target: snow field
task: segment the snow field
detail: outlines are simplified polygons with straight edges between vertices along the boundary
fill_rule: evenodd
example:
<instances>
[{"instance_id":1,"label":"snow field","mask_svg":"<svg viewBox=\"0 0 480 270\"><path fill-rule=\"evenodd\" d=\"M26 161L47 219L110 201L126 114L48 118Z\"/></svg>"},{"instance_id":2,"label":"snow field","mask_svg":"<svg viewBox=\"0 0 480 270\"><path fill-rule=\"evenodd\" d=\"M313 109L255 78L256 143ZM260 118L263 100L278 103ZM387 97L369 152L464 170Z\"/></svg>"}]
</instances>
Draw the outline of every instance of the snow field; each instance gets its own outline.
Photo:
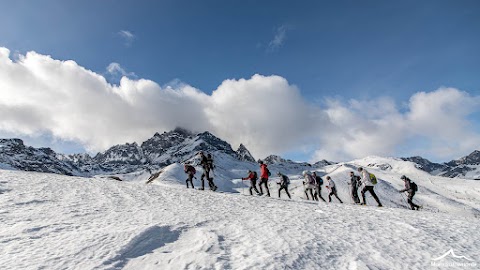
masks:
<instances>
[{"instance_id":1,"label":"snow field","mask_svg":"<svg viewBox=\"0 0 480 270\"><path fill-rule=\"evenodd\" d=\"M460 215L427 211L414 211L398 208L383 208L308 202L300 199L288 200L186 189L182 180L161 179L147 186L143 181L120 182L113 180L71 177L28 172L0 171L0 219L3 225L0 229L0 265L6 269L320 269L426 269L430 267L430 260L453 248L458 253L471 257L480 252L479 220L467 210ZM335 180L345 174L339 168L331 175ZM453 201L457 202L455 197L449 197L438 205L448 205ZM169 177L179 177L172 173ZM437 196L444 197L440 191ZM347 197L340 195L346 201Z\"/></svg>"}]
</instances>

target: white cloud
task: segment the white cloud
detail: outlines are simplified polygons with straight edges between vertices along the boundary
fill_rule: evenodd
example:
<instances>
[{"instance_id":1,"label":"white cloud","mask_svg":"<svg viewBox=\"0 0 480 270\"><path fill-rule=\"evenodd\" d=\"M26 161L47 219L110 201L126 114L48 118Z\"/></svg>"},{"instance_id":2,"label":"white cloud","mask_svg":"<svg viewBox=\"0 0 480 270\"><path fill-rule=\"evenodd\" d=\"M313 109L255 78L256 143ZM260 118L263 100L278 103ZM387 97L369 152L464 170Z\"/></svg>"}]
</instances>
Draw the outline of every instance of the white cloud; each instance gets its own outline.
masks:
<instances>
[{"instance_id":1,"label":"white cloud","mask_svg":"<svg viewBox=\"0 0 480 270\"><path fill-rule=\"evenodd\" d=\"M267 48L270 52L278 50L284 43L287 37L287 33L288 27L285 25L281 25L283 26L278 27L273 38L269 43Z\"/></svg>"},{"instance_id":2,"label":"white cloud","mask_svg":"<svg viewBox=\"0 0 480 270\"><path fill-rule=\"evenodd\" d=\"M286 79L278 76L268 76L254 75L251 79L225 80L210 97L211 101L205 110L211 124L220 137L227 138L235 145L243 143L252 149L254 155L262 157L272 153L280 153L296 147L300 147L304 140L314 136L318 131L318 125L328 125L325 113L307 103L301 96L297 88L289 84Z\"/></svg>"},{"instance_id":3,"label":"white cloud","mask_svg":"<svg viewBox=\"0 0 480 270\"><path fill-rule=\"evenodd\" d=\"M131 32L126 30L122 30L118 32L118 34L119 36L124 39L125 45L125 46L130 47L135 39L136 39L136 36Z\"/></svg>"},{"instance_id":4,"label":"white cloud","mask_svg":"<svg viewBox=\"0 0 480 270\"><path fill-rule=\"evenodd\" d=\"M137 77L135 73L133 72L127 72L119 63L113 62L107 66L106 70L108 74L114 77L121 77L125 76L130 77Z\"/></svg>"},{"instance_id":5,"label":"white cloud","mask_svg":"<svg viewBox=\"0 0 480 270\"><path fill-rule=\"evenodd\" d=\"M410 149L410 155L417 155L421 154L445 160L465 155L478 148L480 144L480 134L474 130L475 123L469 120L469 116L480 111L480 96L472 96L465 92L452 88L441 88L435 91L427 93L423 92L417 93L412 96L407 106L408 110L403 113L398 110L393 100L385 98L369 101L352 100L347 104L343 104L337 101L330 101L326 110L332 123L336 127L321 138L321 148L316 152L314 159L326 157L336 160L342 160L352 158L359 158L369 155L395 155L398 148L409 140L420 140L429 142L418 149Z\"/></svg>"},{"instance_id":6,"label":"white cloud","mask_svg":"<svg viewBox=\"0 0 480 270\"><path fill-rule=\"evenodd\" d=\"M441 88L435 91L413 95L404 110L399 110L395 101L387 98L363 101L353 99L347 102L336 99L327 100L324 108L308 103L297 88L282 77L254 75L249 79L225 80L210 96L180 81L163 87L150 80L122 77L118 85L111 85L103 76L81 67L73 61L59 61L32 51L12 62L9 50L0 47L0 131L23 135L49 134L62 140L78 142L93 151L103 150L115 144L135 141L140 142L150 137L156 132L168 131L178 126L197 131L208 130L236 146L242 142L258 157L314 147L317 151L312 159L342 160L370 155L394 155L399 147L409 140L419 138L429 142L420 149L425 153L440 157L457 157L468 153L480 145L480 135L474 130L476 122L469 120L471 115L480 111L480 97L452 88ZM120 65L114 63L109 66L110 72L127 73Z\"/></svg>"}]
</instances>

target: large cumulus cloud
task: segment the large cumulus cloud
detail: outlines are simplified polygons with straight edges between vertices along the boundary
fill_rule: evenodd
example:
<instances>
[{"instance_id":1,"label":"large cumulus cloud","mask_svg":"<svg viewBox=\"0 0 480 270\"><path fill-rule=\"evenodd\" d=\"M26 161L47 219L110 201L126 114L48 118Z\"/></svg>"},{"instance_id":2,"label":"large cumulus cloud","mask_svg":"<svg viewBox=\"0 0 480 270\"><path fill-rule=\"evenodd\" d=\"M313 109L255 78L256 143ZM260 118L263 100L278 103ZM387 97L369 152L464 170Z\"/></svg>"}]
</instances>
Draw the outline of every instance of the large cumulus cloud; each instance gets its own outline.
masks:
<instances>
[{"instance_id":1,"label":"large cumulus cloud","mask_svg":"<svg viewBox=\"0 0 480 270\"><path fill-rule=\"evenodd\" d=\"M352 100L327 99L320 105L311 104L302 96L300 90L282 77L255 75L248 79L226 80L210 95L186 84L178 83L173 86L161 86L151 80L122 78L118 85L110 84L103 76L84 68L73 61L61 61L31 51L14 61L10 57L10 50L0 47L0 132L27 135L46 133L63 140L79 142L91 151L103 150L115 144L135 141L140 142L159 132L170 130L178 126L197 131L208 130L232 143L234 147L241 143L245 143L258 158L268 154L299 150L315 150L311 160L324 158L338 160L361 157L372 154L383 155L395 155L409 140L420 138L427 141L418 151L431 155L453 157L468 153L480 144L477 122L471 116L479 112L480 98L454 88L441 88L431 92L422 92L414 94L408 103L399 105L393 99L385 97L371 100ZM417 149L411 149L413 155Z\"/></svg>"},{"instance_id":2,"label":"large cumulus cloud","mask_svg":"<svg viewBox=\"0 0 480 270\"><path fill-rule=\"evenodd\" d=\"M399 108L396 102L389 98L379 98L367 101L361 101L353 99L346 102L341 102L337 100L330 100L325 111L329 114L329 119L334 127L331 132L321 137L322 145L315 153L314 160L326 156L333 159L342 160L352 158L359 158L369 155L377 155L388 156L401 154L406 155L420 155L442 160L456 158L465 155L478 148L480 144L479 124L473 115L480 113L480 97L471 95L467 92L452 88L443 87L431 92L420 92L413 94L408 103L404 104Z\"/></svg>"}]
</instances>

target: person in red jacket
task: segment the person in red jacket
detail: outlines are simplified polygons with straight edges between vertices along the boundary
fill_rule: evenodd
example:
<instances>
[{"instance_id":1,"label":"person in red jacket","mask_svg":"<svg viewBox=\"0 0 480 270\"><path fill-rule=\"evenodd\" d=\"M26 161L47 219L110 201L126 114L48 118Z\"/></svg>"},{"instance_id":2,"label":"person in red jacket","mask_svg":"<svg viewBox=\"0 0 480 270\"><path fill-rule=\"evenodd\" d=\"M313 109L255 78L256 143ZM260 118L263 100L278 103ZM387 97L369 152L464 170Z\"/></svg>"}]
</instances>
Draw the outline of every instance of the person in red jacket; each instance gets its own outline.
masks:
<instances>
[{"instance_id":1,"label":"person in red jacket","mask_svg":"<svg viewBox=\"0 0 480 270\"><path fill-rule=\"evenodd\" d=\"M257 188L256 188L257 174L256 172L249 170L249 175L241 180L250 180L251 182L251 186L249 190L250 191L250 195L253 195L252 189L255 190L256 194L259 195L261 195L260 194Z\"/></svg>"},{"instance_id":2,"label":"person in red jacket","mask_svg":"<svg viewBox=\"0 0 480 270\"><path fill-rule=\"evenodd\" d=\"M189 164L185 164L184 167L184 171L188 176L187 180L186 181L187 188L189 188L189 181L193 189L194 189L193 180L193 178L197 178L195 176L196 170L193 166Z\"/></svg>"},{"instance_id":3,"label":"person in red jacket","mask_svg":"<svg viewBox=\"0 0 480 270\"><path fill-rule=\"evenodd\" d=\"M259 161L260 167L260 182L259 186L260 190L260 195L264 195L263 194L262 184L264 184L267 192L267 196L270 197L270 191L269 193L268 183L269 171L266 164L263 163L263 161Z\"/></svg>"}]
</instances>

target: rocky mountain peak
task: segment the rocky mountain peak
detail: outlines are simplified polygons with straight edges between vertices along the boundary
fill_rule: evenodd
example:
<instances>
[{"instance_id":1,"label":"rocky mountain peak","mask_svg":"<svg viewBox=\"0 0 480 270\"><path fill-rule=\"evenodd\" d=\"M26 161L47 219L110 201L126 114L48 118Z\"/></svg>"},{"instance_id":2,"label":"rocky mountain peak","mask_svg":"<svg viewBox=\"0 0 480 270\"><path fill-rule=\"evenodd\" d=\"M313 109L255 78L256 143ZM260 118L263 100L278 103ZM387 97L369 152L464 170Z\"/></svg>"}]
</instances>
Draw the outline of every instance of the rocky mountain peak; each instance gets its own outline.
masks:
<instances>
[{"instance_id":1,"label":"rocky mountain peak","mask_svg":"<svg viewBox=\"0 0 480 270\"><path fill-rule=\"evenodd\" d=\"M241 143L236 152L239 159L243 161L251 162L255 162L255 160L254 158L247 148L242 144Z\"/></svg>"},{"instance_id":2,"label":"rocky mountain peak","mask_svg":"<svg viewBox=\"0 0 480 270\"><path fill-rule=\"evenodd\" d=\"M330 165L337 164L334 162L328 161L324 159L322 160L321 160L313 164L316 167L322 167Z\"/></svg>"},{"instance_id":3,"label":"rocky mountain peak","mask_svg":"<svg viewBox=\"0 0 480 270\"><path fill-rule=\"evenodd\" d=\"M457 164L472 165L479 165L480 163L480 151L476 150L475 151L468 155L458 160Z\"/></svg>"},{"instance_id":4,"label":"rocky mountain peak","mask_svg":"<svg viewBox=\"0 0 480 270\"><path fill-rule=\"evenodd\" d=\"M432 163L434 162L429 161L429 160L419 156L413 156L415 157L404 158L400 158L405 161L409 161L415 163L417 168L421 169L427 172L431 173L435 171L441 171L447 169L448 165L447 167L445 164Z\"/></svg>"},{"instance_id":5,"label":"rocky mountain peak","mask_svg":"<svg viewBox=\"0 0 480 270\"><path fill-rule=\"evenodd\" d=\"M275 164L286 163L287 161L287 160L277 155L271 155L267 157L263 160L263 161L268 164Z\"/></svg>"},{"instance_id":6,"label":"rocky mountain peak","mask_svg":"<svg viewBox=\"0 0 480 270\"><path fill-rule=\"evenodd\" d=\"M220 151L230 155L234 156L237 154L236 153L232 148L230 144L220 139L211 133L207 131L204 132L199 134L198 134L195 140L200 143L198 145L194 150L197 151L205 151L209 152L216 151Z\"/></svg>"}]
</instances>

